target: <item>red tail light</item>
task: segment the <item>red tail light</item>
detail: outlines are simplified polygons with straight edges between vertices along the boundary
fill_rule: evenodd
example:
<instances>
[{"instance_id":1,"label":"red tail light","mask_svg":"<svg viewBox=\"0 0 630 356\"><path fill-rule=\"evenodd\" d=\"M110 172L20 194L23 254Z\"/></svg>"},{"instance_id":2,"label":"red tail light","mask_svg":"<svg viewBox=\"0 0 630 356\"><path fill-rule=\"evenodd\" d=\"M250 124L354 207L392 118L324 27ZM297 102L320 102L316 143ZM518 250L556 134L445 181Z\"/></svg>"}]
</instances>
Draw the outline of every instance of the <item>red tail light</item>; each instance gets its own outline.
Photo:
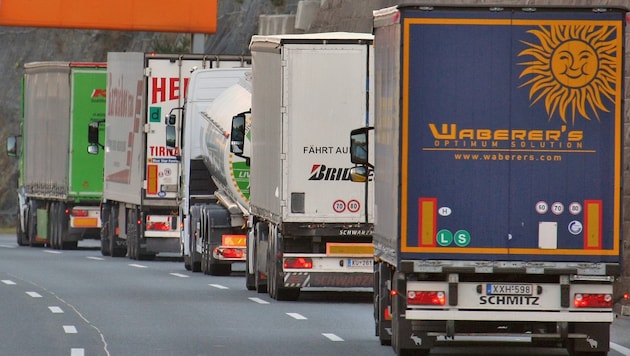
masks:
<instances>
[{"instance_id":1,"label":"red tail light","mask_svg":"<svg viewBox=\"0 0 630 356\"><path fill-rule=\"evenodd\" d=\"M223 248L222 250L216 251L220 254L225 258L239 258L239 259L244 257L244 252L242 249L228 248Z\"/></svg>"},{"instance_id":2,"label":"red tail light","mask_svg":"<svg viewBox=\"0 0 630 356\"><path fill-rule=\"evenodd\" d=\"M446 294L442 291L408 291L407 296L407 305L445 305L446 301Z\"/></svg>"},{"instance_id":3,"label":"red tail light","mask_svg":"<svg viewBox=\"0 0 630 356\"><path fill-rule=\"evenodd\" d=\"M605 308L612 307L612 294L593 294L579 293L574 295L574 306L577 308Z\"/></svg>"},{"instance_id":4,"label":"red tail light","mask_svg":"<svg viewBox=\"0 0 630 356\"><path fill-rule=\"evenodd\" d=\"M88 211L84 210L74 209L71 211L71 215L75 217L88 217Z\"/></svg>"},{"instance_id":5,"label":"red tail light","mask_svg":"<svg viewBox=\"0 0 630 356\"><path fill-rule=\"evenodd\" d=\"M298 257L296 258L286 258L284 261L284 268L287 269L312 269L313 267L312 259L310 258Z\"/></svg>"},{"instance_id":6,"label":"red tail light","mask_svg":"<svg viewBox=\"0 0 630 356\"><path fill-rule=\"evenodd\" d=\"M165 222L148 222L146 228L146 230L153 231L169 231L170 229L170 224L169 224Z\"/></svg>"}]
</instances>

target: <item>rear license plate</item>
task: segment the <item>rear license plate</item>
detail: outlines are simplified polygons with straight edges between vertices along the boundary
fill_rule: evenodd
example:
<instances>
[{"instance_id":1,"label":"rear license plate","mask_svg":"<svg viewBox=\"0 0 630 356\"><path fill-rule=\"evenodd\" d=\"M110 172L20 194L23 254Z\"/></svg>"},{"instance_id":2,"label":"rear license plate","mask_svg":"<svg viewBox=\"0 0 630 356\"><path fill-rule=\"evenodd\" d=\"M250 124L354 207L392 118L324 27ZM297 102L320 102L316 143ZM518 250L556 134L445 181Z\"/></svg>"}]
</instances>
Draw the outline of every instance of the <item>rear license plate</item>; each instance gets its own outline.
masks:
<instances>
[{"instance_id":1,"label":"rear license plate","mask_svg":"<svg viewBox=\"0 0 630 356\"><path fill-rule=\"evenodd\" d=\"M373 260L371 259L348 259L347 262L347 266L350 267L372 267L373 265Z\"/></svg>"},{"instance_id":2,"label":"rear license plate","mask_svg":"<svg viewBox=\"0 0 630 356\"><path fill-rule=\"evenodd\" d=\"M486 284L486 295L520 295L529 296L533 295L533 284Z\"/></svg>"}]
</instances>

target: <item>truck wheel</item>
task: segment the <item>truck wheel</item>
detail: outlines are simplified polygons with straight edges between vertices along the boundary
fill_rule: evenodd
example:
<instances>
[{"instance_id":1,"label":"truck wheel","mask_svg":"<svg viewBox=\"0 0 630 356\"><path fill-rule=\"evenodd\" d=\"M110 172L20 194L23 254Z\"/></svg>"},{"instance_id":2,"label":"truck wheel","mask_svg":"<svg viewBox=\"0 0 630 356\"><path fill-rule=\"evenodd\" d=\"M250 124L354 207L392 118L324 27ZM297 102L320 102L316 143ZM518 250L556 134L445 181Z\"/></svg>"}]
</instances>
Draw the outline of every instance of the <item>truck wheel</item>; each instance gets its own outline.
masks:
<instances>
[{"instance_id":1,"label":"truck wheel","mask_svg":"<svg viewBox=\"0 0 630 356\"><path fill-rule=\"evenodd\" d=\"M386 311L390 310L390 293L388 287L388 280L391 280L391 273L384 263L375 263L375 270L374 301L374 314L376 330L376 334L379 338L381 345L391 345L391 335L387 330L391 330L391 320L388 320L386 316Z\"/></svg>"},{"instance_id":2,"label":"truck wheel","mask_svg":"<svg viewBox=\"0 0 630 356\"><path fill-rule=\"evenodd\" d=\"M126 248L122 248L118 246L118 241L119 239L117 231L119 226L118 213L117 209L113 209L110 215L110 219L109 240L110 245L109 249L112 257L123 257L127 254Z\"/></svg>"},{"instance_id":3,"label":"truck wheel","mask_svg":"<svg viewBox=\"0 0 630 356\"><path fill-rule=\"evenodd\" d=\"M196 205L190 208L189 229L188 244L190 256L189 257L190 270L193 272L201 272L201 253L197 249L197 240L201 235L197 228L198 224L200 224L200 205Z\"/></svg>"},{"instance_id":4,"label":"truck wheel","mask_svg":"<svg viewBox=\"0 0 630 356\"><path fill-rule=\"evenodd\" d=\"M246 280L245 278L246 285L246 289L251 291L256 290L256 276L255 251L253 246L255 242L255 231L259 225L257 223L251 230L247 230L246 239L246 255L245 268ZM251 269L253 272L249 273Z\"/></svg>"},{"instance_id":5,"label":"truck wheel","mask_svg":"<svg viewBox=\"0 0 630 356\"><path fill-rule=\"evenodd\" d=\"M28 244L28 240L26 239L26 235L24 231L22 231L20 214L19 216L19 213L16 219L16 234L17 242L18 246L27 246Z\"/></svg>"},{"instance_id":6,"label":"truck wheel","mask_svg":"<svg viewBox=\"0 0 630 356\"><path fill-rule=\"evenodd\" d=\"M54 202L49 205L48 211L48 230L49 246L53 249L60 249L60 244L58 240L57 231L57 225L59 224L58 220L57 209L58 204Z\"/></svg>"},{"instance_id":7,"label":"truck wheel","mask_svg":"<svg viewBox=\"0 0 630 356\"><path fill-rule=\"evenodd\" d=\"M37 211L38 205L36 201L32 200L29 202L28 217L28 227L27 231L29 243L29 247L42 247L44 244L36 241L37 231Z\"/></svg>"},{"instance_id":8,"label":"truck wheel","mask_svg":"<svg viewBox=\"0 0 630 356\"><path fill-rule=\"evenodd\" d=\"M103 204L101 211L101 224L102 222L100 234L101 246L101 254L104 256L109 256L111 255L109 239L109 227L111 211L111 206L108 204Z\"/></svg>"},{"instance_id":9,"label":"truck wheel","mask_svg":"<svg viewBox=\"0 0 630 356\"><path fill-rule=\"evenodd\" d=\"M57 206L57 213L56 226L57 230L56 235L58 244L60 249L65 250L73 250L77 249L78 245L78 241L76 240L64 241L69 237L68 235L69 227L68 229L69 221L69 217L65 213L65 207L62 203Z\"/></svg>"},{"instance_id":10,"label":"truck wheel","mask_svg":"<svg viewBox=\"0 0 630 356\"><path fill-rule=\"evenodd\" d=\"M260 239L268 240L268 228L266 224L256 223L256 228L254 232L255 234L253 244L253 253L251 254L253 259L254 277L255 288L258 293L268 293L268 275L267 273L265 280L259 271L263 270L260 263L258 256L260 245L259 243Z\"/></svg>"}]
</instances>

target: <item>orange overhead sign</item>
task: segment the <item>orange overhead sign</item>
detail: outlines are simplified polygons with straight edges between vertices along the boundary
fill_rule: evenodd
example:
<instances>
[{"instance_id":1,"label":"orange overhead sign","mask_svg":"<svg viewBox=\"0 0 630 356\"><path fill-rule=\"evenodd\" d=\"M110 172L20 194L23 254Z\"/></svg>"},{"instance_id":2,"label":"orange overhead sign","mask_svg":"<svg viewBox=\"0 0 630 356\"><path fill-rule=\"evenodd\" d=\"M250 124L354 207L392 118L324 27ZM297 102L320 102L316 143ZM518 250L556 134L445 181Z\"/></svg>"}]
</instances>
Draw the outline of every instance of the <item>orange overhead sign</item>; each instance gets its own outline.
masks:
<instances>
[{"instance_id":1,"label":"orange overhead sign","mask_svg":"<svg viewBox=\"0 0 630 356\"><path fill-rule=\"evenodd\" d=\"M0 0L0 26L38 27L138 31L206 33L215 33L217 24L217 0L109 0L93 1L71 0Z\"/></svg>"}]
</instances>

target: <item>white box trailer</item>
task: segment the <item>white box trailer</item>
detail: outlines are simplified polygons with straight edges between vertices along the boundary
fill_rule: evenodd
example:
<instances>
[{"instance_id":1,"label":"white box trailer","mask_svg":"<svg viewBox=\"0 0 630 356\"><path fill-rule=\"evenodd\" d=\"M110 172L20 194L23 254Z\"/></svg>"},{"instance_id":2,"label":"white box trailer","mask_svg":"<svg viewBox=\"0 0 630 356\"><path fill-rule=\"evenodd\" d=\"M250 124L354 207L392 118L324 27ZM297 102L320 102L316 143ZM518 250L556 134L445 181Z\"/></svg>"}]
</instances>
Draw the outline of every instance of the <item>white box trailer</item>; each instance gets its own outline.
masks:
<instances>
[{"instance_id":1,"label":"white box trailer","mask_svg":"<svg viewBox=\"0 0 630 356\"><path fill-rule=\"evenodd\" d=\"M248 250L248 288L268 292L274 299L296 299L302 287L372 287L372 187L353 184L349 179L348 136L353 126L370 124L372 117L369 100L370 84L372 35L359 33L320 33L299 35L253 36L251 42L253 76L251 140L250 194L251 226Z\"/></svg>"},{"instance_id":2,"label":"white box trailer","mask_svg":"<svg viewBox=\"0 0 630 356\"><path fill-rule=\"evenodd\" d=\"M185 96L191 73L196 69L217 67L230 62L234 66L242 60L234 56L129 53L108 53L107 112L105 123L105 145L104 188L102 210L101 250L104 255L123 256L128 253L129 257L135 259L153 258L158 254L176 254L181 257L179 202L180 197L179 186L181 170L180 140L176 141L174 147L166 147L165 140L167 126L174 126L180 133L182 120L177 118L182 115Z\"/></svg>"}]
</instances>

